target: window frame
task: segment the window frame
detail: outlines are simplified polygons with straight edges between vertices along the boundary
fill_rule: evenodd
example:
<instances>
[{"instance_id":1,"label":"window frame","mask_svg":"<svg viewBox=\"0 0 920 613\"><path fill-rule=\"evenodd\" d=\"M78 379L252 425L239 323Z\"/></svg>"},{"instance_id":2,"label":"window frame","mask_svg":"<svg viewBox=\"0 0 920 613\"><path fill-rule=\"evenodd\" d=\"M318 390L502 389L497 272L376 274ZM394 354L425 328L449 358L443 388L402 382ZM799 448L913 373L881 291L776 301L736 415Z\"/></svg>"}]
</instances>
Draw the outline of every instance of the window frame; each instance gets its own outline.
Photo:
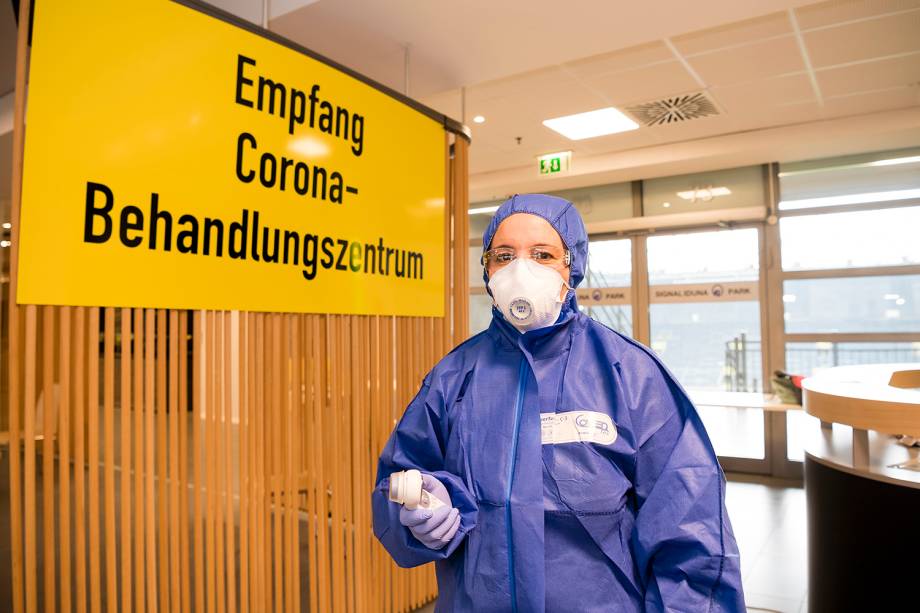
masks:
<instances>
[{"instance_id":1,"label":"window frame","mask_svg":"<svg viewBox=\"0 0 920 613\"><path fill-rule=\"evenodd\" d=\"M690 218L677 220L666 216L645 216L643 209L643 180L632 181L633 219L588 224L589 240L611 240L630 239L632 247L631 297L633 338L647 346L651 344L647 240L649 236L706 232L721 229L757 229L759 265L758 289L760 310L762 383L763 391L770 391L769 383L774 370L785 370L787 343L814 342L920 342L920 332L854 333L786 333L782 298L784 282L790 280L910 275L920 274L920 264L786 271L782 269L782 249L779 225L780 218L915 207L920 205L920 198L893 201L785 210L779 210L780 192L779 162L761 164L764 203L751 203L750 211L763 211L756 217L734 218L730 209L724 217L715 210ZM769 474L777 477L802 480L804 463L787 458L787 412L764 411L765 459L719 457L724 470L756 474ZM470 294L487 294L483 286L470 287ZM480 238L471 238L469 247L482 247Z\"/></svg>"}]
</instances>

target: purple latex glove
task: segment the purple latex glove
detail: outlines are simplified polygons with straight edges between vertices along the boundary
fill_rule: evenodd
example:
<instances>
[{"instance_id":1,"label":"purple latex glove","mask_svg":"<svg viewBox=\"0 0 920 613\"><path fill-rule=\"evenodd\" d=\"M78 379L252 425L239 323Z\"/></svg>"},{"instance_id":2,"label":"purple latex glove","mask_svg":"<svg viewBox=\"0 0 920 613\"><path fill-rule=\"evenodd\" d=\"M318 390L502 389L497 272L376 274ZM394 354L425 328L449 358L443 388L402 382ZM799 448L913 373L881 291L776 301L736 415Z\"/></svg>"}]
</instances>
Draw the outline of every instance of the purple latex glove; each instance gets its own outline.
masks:
<instances>
[{"instance_id":1,"label":"purple latex glove","mask_svg":"<svg viewBox=\"0 0 920 613\"><path fill-rule=\"evenodd\" d=\"M460 517L459 510L451 507L451 499L444 485L437 479L431 475L422 473L423 489L442 501L445 505L433 510L421 508L410 510L404 507L400 510L400 522L409 529L413 536L429 548L436 550L445 547L453 538L460 526Z\"/></svg>"}]
</instances>

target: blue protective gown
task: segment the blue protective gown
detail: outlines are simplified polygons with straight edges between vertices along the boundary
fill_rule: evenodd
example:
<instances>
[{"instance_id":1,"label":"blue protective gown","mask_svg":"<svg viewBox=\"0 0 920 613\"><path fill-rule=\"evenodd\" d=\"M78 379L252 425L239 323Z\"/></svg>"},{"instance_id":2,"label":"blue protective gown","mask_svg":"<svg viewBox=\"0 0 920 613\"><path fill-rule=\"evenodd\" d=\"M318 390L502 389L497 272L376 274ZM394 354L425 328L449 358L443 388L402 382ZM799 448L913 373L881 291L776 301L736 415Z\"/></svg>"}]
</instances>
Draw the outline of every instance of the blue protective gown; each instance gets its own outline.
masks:
<instances>
[{"instance_id":1,"label":"blue protective gown","mask_svg":"<svg viewBox=\"0 0 920 613\"><path fill-rule=\"evenodd\" d=\"M426 375L419 391L406 410L381 455L372 499L375 534L400 567L412 567L435 560L439 589L437 611L573 612L578 611L745 611L737 546L725 508L725 480L702 422L683 389L650 350L580 313L571 291L555 325L521 334L494 308L491 326L454 349ZM429 550L399 522L399 505L387 501L388 475L411 467L434 475L444 484L461 515L461 527L443 550ZM521 194L500 206L482 240L488 247L499 223L513 213L527 212L546 218L556 229L572 253L570 284L574 287L583 279L587 257L587 236L580 216L570 202L549 196ZM612 444L580 441L542 444L541 421L569 411L591 411L608 415L617 433Z\"/></svg>"}]
</instances>

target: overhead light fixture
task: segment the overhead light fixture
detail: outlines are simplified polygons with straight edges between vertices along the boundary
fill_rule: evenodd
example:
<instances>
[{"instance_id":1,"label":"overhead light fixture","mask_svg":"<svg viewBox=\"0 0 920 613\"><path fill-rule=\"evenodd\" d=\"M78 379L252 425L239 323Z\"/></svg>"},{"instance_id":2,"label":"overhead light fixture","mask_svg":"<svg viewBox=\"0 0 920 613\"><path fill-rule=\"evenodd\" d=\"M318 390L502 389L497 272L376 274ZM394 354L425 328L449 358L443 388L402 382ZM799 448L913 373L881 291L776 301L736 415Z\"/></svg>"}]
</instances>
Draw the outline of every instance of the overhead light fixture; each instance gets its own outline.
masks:
<instances>
[{"instance_id":1,"label":"overhead light fixture","mask_svg":"<svg viewBox=\"0 0 920 613\"><path fill-rule=\"evenodd\" d=\"M572 140L579 140L633 130L638 129L639 125L616 108L612 107L608 107L597 110L545 120L542 124Z\"/></svg>"},{"instance_id":2,"label":"overhead light fixture","mask_svg":"<svg viewBox=\"0 0 920 613\"><path fill-rule=\"evenodd\" d=\"M709 186L704 188L696 188L692 190L677 192L677 194L680 198L694 202L698 200L708 201L715 197L730 195L731 191L726 187L722 186L718 187L713 187Z\"/></svg>"},{"instance_id":3,"label":"overhead light fixture","mask_svg":"<svg viewBox=\"0 0 920 613\"><path fill-rule=\"evenodd\" d=\"M907 156L909 157L894 158L875 161L869 163L868 166L885 166L920 162L920 156Z\"/></svg>"},{"instance_id":4,"label":"overhead light fixture","mask_svg":"<svg viewBox=\"0 0 920 613\"><path fill-rule=\"evenodd\" d=\"M778 205L780 210L792 210L808 208L815 208L833 206L895 201L916 198L920 198L920 189L907 189L844 195L784 201L780 201Z\"/></svg>"},{"instance_id":5,"label":"overhead light fixture","mask_svg":"<svg viewBox=\"0 0 920 613\"><path fill-rule=\"evenodd\" d=\"M825 166L814 168L808 168L800 170L784 171L778 173L778 177L782 178L794 176L826 172L831 171L841 171L860 168L916 163L920 162L920 156L904 156L906 157L892 158L868 162L863 162L848 164L844 164L833 166Z\"/></svg>"},{"instance_id":6,"label":"overhead light fixture","mask_svg":"<svg viewBox=\"0 0 920 613\"><path fill-rule=\"evenodd\" d=\"M473 117L473 122L479 124L484 123L485 121L485 117L481 115L477 115Z\"/></svg>"},{"instance_id":7,"label":"overhead light fixture","mask_svg":"<svg viewBox=\"0 0 920 613\"><path fill-rule=\"evenodd\" d=\"M3 229L11 229L11 223L9 222L4 222L2 225Z\"/></svg>"},{"instance_id":8,"label":"overhead light fixture","mask_svg":"<svg viewBox=\"0 0 920 613\"><path fill-rule=\"evenodd\" d=\"M469 215L484 214L488 214L493 213L499 209L499 205L493 206L481 207L469 209L468 213Z\"/></svg>"},{"instance_id":9,"label":"overhead light fixture","mask_svg":"<svg viewBox=\"0 0 920 613\"><path fill-rule=\"evenodd\" d=\"M671 207L671 203L669 202L665 202L661 205L665 208L669 208Z\"/></svg>"},{"instance_id":10,"label":"overhead light fixture","mask_svg":"<svg viewBox=\"0 0 920 613\"><path fill-rule=\"evenodd\" d=\"M10 241L4 240L2 241L0 241L0 248L6 248L10 247L11 243Z\"/></svg>"}]
</instances>

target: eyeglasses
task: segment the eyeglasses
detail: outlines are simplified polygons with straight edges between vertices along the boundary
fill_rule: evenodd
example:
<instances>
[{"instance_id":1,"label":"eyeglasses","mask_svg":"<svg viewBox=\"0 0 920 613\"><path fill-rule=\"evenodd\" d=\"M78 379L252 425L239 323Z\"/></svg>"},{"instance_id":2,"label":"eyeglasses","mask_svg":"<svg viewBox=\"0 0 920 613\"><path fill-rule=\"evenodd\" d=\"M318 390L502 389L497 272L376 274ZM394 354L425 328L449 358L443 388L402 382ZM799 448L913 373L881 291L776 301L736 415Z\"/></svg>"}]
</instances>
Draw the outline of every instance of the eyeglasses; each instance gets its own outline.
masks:
<instances>
[{"instance_id":1,"label":"eyeglasses","mask_svg":"<svg viewBox=\"0 0 920 613\"><path fill-rule=\"evenodd\" d=\"M571 261L570 252L566 249L547 246L531 247L527 252L527 257L540 264L553 267L569 266ZM494 270L499 269L509 264L518 257L517 252L509 247L498 247L487 251L482 255L481 263L488 270Z\"/></svg>"}]
</instances>

